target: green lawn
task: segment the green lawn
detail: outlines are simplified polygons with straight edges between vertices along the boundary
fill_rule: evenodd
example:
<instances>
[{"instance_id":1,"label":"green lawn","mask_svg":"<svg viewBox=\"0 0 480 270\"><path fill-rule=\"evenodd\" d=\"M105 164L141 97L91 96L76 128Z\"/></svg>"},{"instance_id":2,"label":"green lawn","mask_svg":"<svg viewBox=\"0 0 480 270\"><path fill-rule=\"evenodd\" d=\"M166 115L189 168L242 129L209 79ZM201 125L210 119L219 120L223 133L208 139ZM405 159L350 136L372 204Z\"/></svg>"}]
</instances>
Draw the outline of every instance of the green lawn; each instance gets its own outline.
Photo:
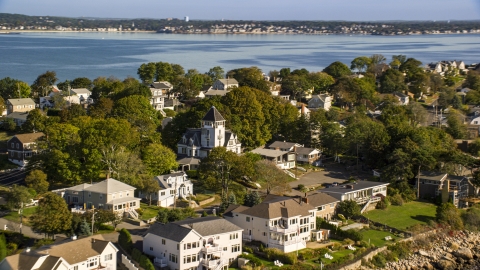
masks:
<instances>
[{"instance_id":1,"label":"green lawn","mask_svg":"<svg viewBox=\"0 0 480 270\"><path fill-rule=\"evenodd\" d=\"M38 206L36 206L32 207L24 208L23 213L23 224L28 225L29 225L29 217L34 214L37 207ZM18 213L18 211L11 211L10 213L3 217L4 218L10 221L20 223L20 216Z\"/></svg>"},{"instance_id":2,"label":"green lawn","mask_svg":"<svg viewBox=\"0 0 480 270\"><path fill-rule=\"evenodd\" d=\"M333 259L328 259L323 256L319 259L322 261L323 265L327 265L331 263L335 262L341 258L342 258L348 255L348 254L352 254L354 251L347 249L343 250L330 252L328 253L333 256ZM313 263L318 260L317 258L313 260L310 261Z\"/></svg>"},{"instance_id":3,"label":"green lawn","mask_svg":"<svg viewBox=\"0 0 480 270\"><path fill-rule=\"evenodd\" d=\"M407 228L413 225L420 224L426 224L430 220L435 219L436 209L435 204L413 201L412 202L406 203L402 206L396 206L390 205L387 209L383 210L378 209L370 211L364 214L365 217L374 221L402 230L407 230Z\"/></svg>"},{"instance_id":4,"label":"green lawn","mask_svg":"<svg viewBox=\"0 0 480 270\"><path fill-rule=\"evenodd\" d=\"M154 217L158 215L158 210L159 212L160 207L154 205L148 206L149 205L145 203L141 203L141 208L143 211L141 218L141 219L146 220L147 220Z\"/></svg>"},{"instance_id":5,"label":"green lawn","mask_svg":"<svg viewBox=\"0 0 480 270\"><path fill-rule=\"evenodd\" d=\"M8 160L8 158L7 154L1 153L0 154L0 170L11 169L17 168L19 166L12 163Z\"/></svg>"},{"instance_id":6,"label":"green lawn","mask_svg":"<svg viewBox=\"0 0 480 270\"><path fill-rule=\"evenodd\" d=\"M394 236L394 235L390 233L385 231L371 230L364 230L360 231L363 236L363 240L367 242L367 244L370 240L370 243L375 245L377 247L381 247L388 243L392 243L394 241L390 240L390 241L385 240L386 235L387 236L391 236L393 240L398 238Z\"/></svg>"}]
</instances>

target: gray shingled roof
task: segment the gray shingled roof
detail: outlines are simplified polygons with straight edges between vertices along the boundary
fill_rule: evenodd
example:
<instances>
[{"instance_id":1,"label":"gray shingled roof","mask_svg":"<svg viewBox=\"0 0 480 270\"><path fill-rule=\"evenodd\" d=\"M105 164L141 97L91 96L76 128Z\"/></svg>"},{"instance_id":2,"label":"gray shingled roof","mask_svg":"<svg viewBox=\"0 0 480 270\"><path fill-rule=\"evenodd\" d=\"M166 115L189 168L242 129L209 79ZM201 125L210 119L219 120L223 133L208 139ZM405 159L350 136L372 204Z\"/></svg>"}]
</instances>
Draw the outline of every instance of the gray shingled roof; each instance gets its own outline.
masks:
<instances>
[{"instance_id":1,"label":"gray shingled roof","mask_svg":"<svg viewBox=\"0 0 480 270\"><path fill-rule=\"evenodd\" d=\"M123 191L130 190L134 190L135 188L131 186L114 179L110 178L103 181L94 184L84 189L87 191L90 191L99 193L108 194Z\"/></svg>"},{"instance_id":2,"label":"gray shingled roof","mask_svg":"<svg viewBox=\"0 0 480 270\"><path fill-rule=\"evenodd\" d=\"M172 86L169 82L163 81L159 82L154 82L150 85L154 87L152 88L159 89L168 89L172 88Z\"/></svg>"},{"instance_id":3,"label":"gray shingled roof","mask_svg":"<svg viewBox=\"0 0 480 270\"><path fill-rule=\"evenodd\" d=\"M318 207L324 205L330 204L335 202L339 202L339 200L325 193L319 192L308 196L308 203L313 206L316 207Z\"/></svg>"},{"instance_id":4,"label":"gray shingled roof","mask_svg":"<svg viewBox=\"0 0 480 270\"><path fill-rule=\"evenodd\" d=\"M441 181L447 175L446 173L436 172L428 171L430 172L425 171L421 171L423 172L420 172L420 177L418 178L428 180Z\"/></svg>"},{"instance_id":5,"label":"gray shingled roof","mask_svg":"<svg viewBox=\"0 0 480 270\"><path fill-rule=\"evenodd\" d=\"M16 119L18 119L26 121L27 119L28 114L29 116L29 112L13 112L9 114L5 117L7 118Z\"/></svg>"},{"instance_id":6,"label":"gray shingled roof","mask_svg":"<svg viewBox=\"0 0 480 270\"><path fill-rule=\"evenodd\" d=\"M232 223L222 218L217 217L213 216L207 216L209 217L194 218L190 218L185 220L174 222L174 224L181 226L185 228L192 228L196 232L204 237L219 234L237 231L243 229Z\"/></svg>"},{"instance_id":7,"label":"gray shingled roof","mask_svg":"<svg viewBox=\"0 0 480 270\"><path fill-rule=\"evenodd\" d=\"M156 235L160 237L172 240L178 242L182 241L192 230L191 228L187 228L182 226L180 226L174 223L169 223L165 224L159 223L155 223L151 225L146 234L150 233L151 234Z\"/></svg>"},{"instance_id":8,"label":"gray shingled roof","mask_svg":"<svg viewBox=\"0 0 480 270\"><path fill-rule=\"evenodd\" d=\"M168 174L156 176L154 178L159 184L161 188L165 189L170 188L170 187L166 180L170 177L174 177L186 175L185 172L175 172L177 173L169 174Z\"/></svg>"},{"instance_id":9,"label":"gray shingled roof","mask_svg":"<svg viewBox=\"0 0 480 270\"><path fill-rule=\"evenodd\" d=\"M219 121L225 121L225 119L223 117L213 105L207 113L202 120L207 121L214 121L212 122Z\"/></svg>"},{"instance_id":10,"label":"gray shingled roof","mask_svg":"<svg viewBox=\"0 0 480 270\"><path fill-rule=\"evenodd\" d=\"M16 137L20 142L25 143L30 143L34 142L40 138L46 135L43 134L45 133L39 132L38 133L34 133L18 134L13 137Z\"/></svg>"},{"instance_id":11,"label":"gray shingled roof","mask_svg":"<svg viewBox=\"0 0 480 270\"><path fill-rule=\"evenodd\" d=\"M289 149L295 146L295 145L299 145L297 143L289 142L276 141L274 142L267 147L270 148L276 148L285 149Z\"/></svg>"},{"instance_id":12,"label":"gray shingled roof","mask_svg":"<svg viewBox=\"0 0 480 270\"><path fill-rule=\"evenodd\" d=\"M310 215L309 211L315 209L312 205L304 203L300 203L299 199L290 198L286 197L279 197L276 200L272 195L268 200L247 209L240 213L261 218L270 219L275 218L284 217L288 218L296 216L303 216Z\"/></svg>"},{"instance_id":13,"label":"gray shingled roof","mask_svg":"<svg viewBox=\"0 0 480 270\"><path fill-rule=\"evenodd\" d=\"M297 147L295 151L298 154L303 155L307 155L311 153L316 150L316 151L321 152L317 149L313 148L301 147Z\"/></svg>"},{"instance_id":14,"label":"gray shingled roof","mask_svg":"<svg viewBox=\"0 0 480 270\"><path fill-rule=\"evenodd\" d=\"M283 155L287 153L289 153L289 151L285 151L269 149L262 148L258 148L253 150L250 152L258 154L262 156L269 157L277 157Z\"/></svg>"},{"instance_id":15,"label":"gray shingled roof","mask_svg":"<svg viewBox=\"0 0 480 270\"><path fill-rule=\"evenodd\" d=\"M327 188L322 190L322 192L330 194L332 196L337 197L333 194L344 194L354 192L360 190L376 187L377 186L388 185L389 183L382 182L362 181L357 181L359 182L346 184ZM354 187L352 188L347 188L347 186Z\"/></svg>"},{"instance_id":16,"label":"gray shingled roof","mask_svg":"<svg viewBox=\"0 0 480 270\"><path fill-rule=\"evenodd\" d=\"M15 106L20 105L35 105L35 101L30 98L22 98L20 99L8 99L8 100L10 104Z\"/></svg>"},{"instance_id":17,"label":"gray shingled roof","mask_svg":"<svg viewBox=\"0 0 480 270\"><path fill-rule=\"evenodd\" d=\"M239 84L237 83L239 82L235 79L233 78L230 78L226 79L219 79L219 81L223 83L225 85Z\"/></svg>"}]
</instances>

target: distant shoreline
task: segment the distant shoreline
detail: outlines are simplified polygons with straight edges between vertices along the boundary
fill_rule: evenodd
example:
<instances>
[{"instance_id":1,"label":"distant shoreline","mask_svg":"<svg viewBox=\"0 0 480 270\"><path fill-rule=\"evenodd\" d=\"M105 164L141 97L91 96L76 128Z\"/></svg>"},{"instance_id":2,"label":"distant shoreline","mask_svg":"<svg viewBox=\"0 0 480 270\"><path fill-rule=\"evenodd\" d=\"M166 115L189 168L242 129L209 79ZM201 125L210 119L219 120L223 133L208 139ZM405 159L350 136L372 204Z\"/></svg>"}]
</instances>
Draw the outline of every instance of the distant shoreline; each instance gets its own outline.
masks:
<instances>
[{"instance_id":1,"label":"distant shoreline","mask_svg":"<svg viewBox=\"0 0 480 270\"><path fill-rule=\"evenodd\" d=\"M320 35L332 35L355 36L412 36L435 35L471 35L480 34L479 32L475 33L423 33L401 34L395 34L387 35L379 34L375 35L370 33L366 34L352 33L353 34L345 33L280 33L272 32L268 33L256 32L218 33L170 33L155 31L148 30L126 31L90 31L68 30L16 30L12 31L8 30L0 30L0 35L11 35L25 33L108 33L106 34L115 33L133 33L131 34L140 33L151 33L166 34L189 35Z\"/></svg>"}]
</instances>

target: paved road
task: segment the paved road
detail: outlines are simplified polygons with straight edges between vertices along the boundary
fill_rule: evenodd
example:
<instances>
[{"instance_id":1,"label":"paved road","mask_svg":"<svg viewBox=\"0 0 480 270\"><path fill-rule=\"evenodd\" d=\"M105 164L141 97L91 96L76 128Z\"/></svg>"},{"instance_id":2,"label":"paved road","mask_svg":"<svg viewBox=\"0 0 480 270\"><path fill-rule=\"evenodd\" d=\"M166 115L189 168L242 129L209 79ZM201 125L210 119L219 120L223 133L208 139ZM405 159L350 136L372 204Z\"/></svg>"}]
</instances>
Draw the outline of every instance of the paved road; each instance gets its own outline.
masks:
<instances>
[{"instance_id":1,"label":"paved road","mask_svg":"<svg viewBox=\"0 0 480 270\"><path fill-rule=\"evenodd\" d=\"M3 218L0 218L0 230L4 230L6 224L7 226L7 230L11 231L20 232L20 224L12 221L7 220ZM40 239L44 238L44 234L38 234L32 231L32 229L28 226L23 225L21 229L22 233L26 236L31 238Z\"/></svg>"}]
</instances>

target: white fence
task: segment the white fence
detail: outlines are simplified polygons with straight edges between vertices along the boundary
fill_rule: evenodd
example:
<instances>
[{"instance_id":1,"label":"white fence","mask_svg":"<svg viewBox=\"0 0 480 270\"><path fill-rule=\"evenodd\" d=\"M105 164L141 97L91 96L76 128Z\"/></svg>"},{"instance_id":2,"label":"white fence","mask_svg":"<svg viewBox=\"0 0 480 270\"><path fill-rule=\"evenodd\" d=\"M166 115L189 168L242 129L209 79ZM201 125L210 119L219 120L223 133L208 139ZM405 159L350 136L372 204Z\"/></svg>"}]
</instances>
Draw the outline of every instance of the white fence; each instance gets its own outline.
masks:
<instances>
[{"instance_id":1,"label":"white fence","mask_svg":"<svg viewBox=\"0 0 480 270\"><path fill-rule=\"evenodd\" d=\"M139 268L137 268L124 254L120 255L122 256L122 263L130 270L139 270Z\"/></svg>"}]
</instances>

